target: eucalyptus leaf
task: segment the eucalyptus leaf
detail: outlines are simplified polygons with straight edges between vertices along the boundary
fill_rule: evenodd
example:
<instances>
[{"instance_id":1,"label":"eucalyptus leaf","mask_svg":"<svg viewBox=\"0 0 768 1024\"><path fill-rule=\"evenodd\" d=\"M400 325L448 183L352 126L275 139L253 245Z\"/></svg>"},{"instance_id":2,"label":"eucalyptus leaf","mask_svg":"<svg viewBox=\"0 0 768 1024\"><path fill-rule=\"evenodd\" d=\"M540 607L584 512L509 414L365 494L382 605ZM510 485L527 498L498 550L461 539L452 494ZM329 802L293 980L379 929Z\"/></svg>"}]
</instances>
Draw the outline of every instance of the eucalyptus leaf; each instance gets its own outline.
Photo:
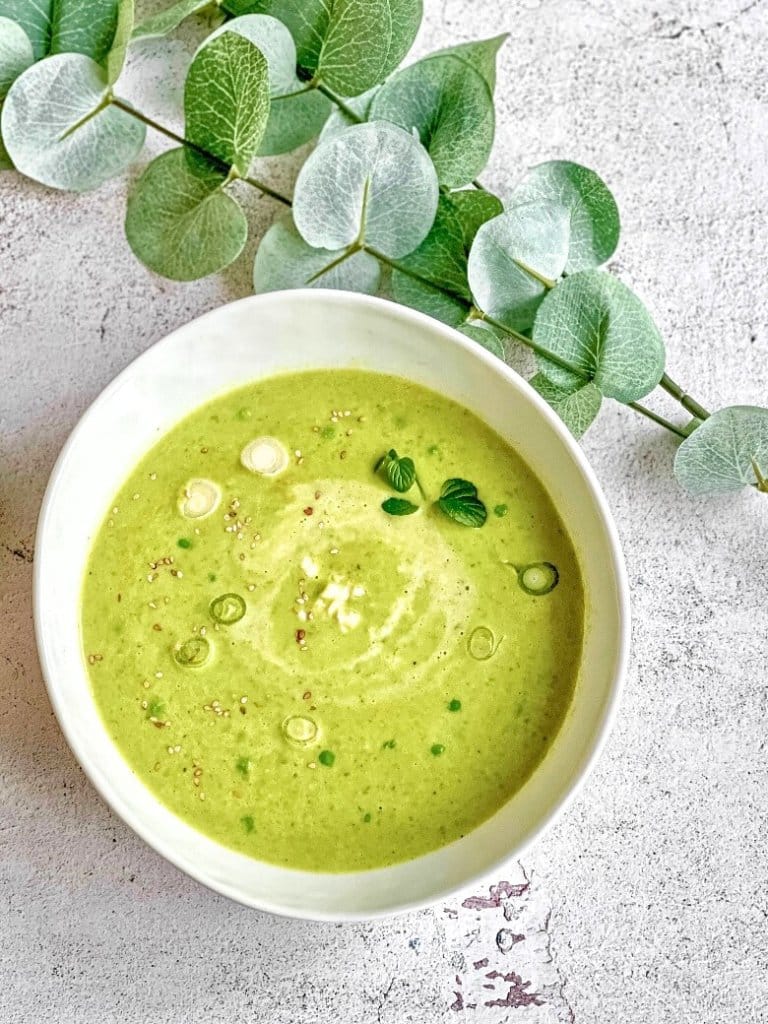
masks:
<instances>
[{"instance_id":1,"label":"eucalyptus leaf","mask_svg":"<svg viewBox=\"0 0 768 1024\"><path fill-rule=\"evenodd\" d=\"M208 37L208 42L225 32L236 32L248 39L261 50L268 63L271 102L268 122L258 150L258 155L275 155L290 151L317 136L333 108L332 102L316 90L301 82L296 73L297 56L294 41L287 27L279 20L269 15L255 14L239 17L227 22Z\"/></svg>"},{"instance_id":2,"label":"eucalyptus leaf","mask_svg":"<svg viewBox=\"0 0 768 1024\"><path fill-rule=\"evenodd\" d=\"M695 495L732 492L768 479L768 409L751 406L734 406L717 411L701 423L680 446L675 457L674 469L677 480L690 493Z\"/></svg>"},{"instance_id":3,"label":"eucalyptus leaf","mask_svg":"<svg viewBox=\"0 0 768 1024\"><path fill-rule=\"evenodd\" d=\"M112 47L118 23L118 0L0 0L0 16L8 17L22 27L32 43L36 61L49 54L70 53L80 53L102 63Z\"/></svg>"},{"instance_id":4,"label":"eucalyptus leaf","mask_svg":"<svg viewBox=\"0 0 768 1024\"><path fill-rule=\"evenodd\" d=\"M330 116L324 126L320 136L321 141L326 141L341 132L346 128L363 121L369 120L370 109L374 98L382 86L377 86L345 101L345 106L355 114L359 120L355 120L339 107L334 107Z\"/></svg>"},{"instance_id":5,"label":"eucalyptus leaf","mask_svg":"<svg viewBox=\"0 0 768 1024\"><path fill-rule=\"evenodd\" d=\"M564 271L570 275L579 271L599 267L613 255L619 241L620 221L617 205L611 193L595 172L576 163L557 160L535 165L513 192L508 203L510 207L537 200L546 200L558 202L568 209L570 216L570 236L568 256Z\"/></svg>"},{"instance_id":6,"label":"eucalyptus leaf","mask_svg":"<svg viewBox=\"0 0 768 1024\"><path fill-rule=\"evenodd\" d=\"M200 49L204 48L224 34L234 32L248 40L260 50L267 62L269 73L269 92L271 97L293 93L304 87L296 74L296 48L289 30L281 21L274 17L262 14L254 14L235 18L226 22L208 36Z\"/></svg>"},{"instance_id":7,"label":"eucalyptus leaf","mask_svg":"<svg viewBox=\"0 0 768 1024\"><path fill-rule=\"evenodd\" d=\"M467 282L467 257L475 235L481 224L497 215L501 209L500 201L480 189L441 195L434 224L426 238L416 250L399 261L400 270L393 270L391 282L392 295L397 302L419 310L452 326L457 326L464 322L471 305L471 298ZM448 295L446 289L454 294Z\"/></svg>"},{"instance_id":8,"label":"eucalyptus leaf","mask_svg":"<svg viewBox=\"0 0 768 1024\"><path fill-rule=\"evenodd\" d=\"M479 175L486 165L493 143L495 120L492 92L483 76L470 64L452 55L429 57L401 70L385 83L375 97L370 110L370 119L391 121L407 130L416 129L424 146L432 158L441 184L453 189L465 185Z\"/></svg>"},{"instance_id":9,"label":"eucalyptus leaf","mask_svg":"<svg viewBox=\"0 0 768 1024\"><path fill-rule=\"evenodd\" d=\"M211 5L212 0L177 0L177 2L149 17L136 26L132 33L132 39L136 40L146 38L166 36L177 28L187 18L204 10Z\"/></svg>"},{"instance_id":10,"label":"eucalyptus leaf","mask_svg":"<svg viewBox=\"0 0 768 1024\"><path fill-rule=\"evenodd\" d=\"M34 62L34 54L30 40L21 26L5 17L0 17L0 101L4 98L13 82Z\"/></svg>"},{"instance_id":11,"label":"eucalyptus leaf","mask_svg":"<svg viewBox=\"0 0 768 1024\"><path fill-rule=\"evenodd\" d=\"M132 33L134 21L134 0L118 0L118 11L116 28L109 51L106 57L106 67L108 84L113 85L118 79L124 66L128 47Z\"/></svg>"},{"instance_id":12,"label":"eucalyptus leaf","mask_svg":"<svg viewBox=\"0 0 768 1024\"><path fill-rule=\"evenodd\" d=\"M451 55L466 61L482 75L492 92L495 90L496 80L496 62L498 51L509 36L509 33L504 33L498 36L484 40L472 41L437 51L433 56Z\"/></svg>"},{"instance_id":13,"label":"eucalyptus leaf","mask_svg":"<svg viewBox=\"0 0 768 1024\"><path fill-rule=\"evenodd\" d=\"M536 312L548 290L561 275L567 262L569 239L569 213L559 203L540 201L517 206L482 225L473 243L468 262L468 279L475 303L482 311L518 331L524 331L532 325Z\"/></svg>"},{"instance_id":14,"label":"eucalyptus leaf","mask_svg":"<svg viewBox=\"0 0 768 1024\"><path fill-rule=\"evenodd\" d=\"M292 95L278 96L271 100L267 126L259 147L258 155L263 156L277 155L288 152L316 138L328 120L334 108L332 103L317 90L311 89Z\"/></svg>"},{"instance_id":15,"label":"eucalyptus leaf","mask_svg":"<svg viewBox=\"0 0 768 1024\"><path fill-rule=\"evenodd\" d=\"M312 247L338 249L354 244L365 244L394 259L408 254L421 243L431 228L437 207L439 190L435 171L429 156L417 140L400 128L386 122L375 122L350 127L327 142L321 143L304 164L297 181L294 196L294 219L300 234Z\"/></svg>"},{"instance_id":16,"label":"eucalyptus leaf","mask_svg":"<svg viewBox=\"0 0 768 1024\"><path fill-rule=\"evenodd\" d=\"M356 96L382 81L398 66L413 42L422 17L422 0L224 0L224 9L235 16L252 13L266 13L278 18L287 25L296 43L299 66L305 79L319 77L328 87L346 96Z\"/></svg>"},{"instance_id":17,"label":"eucalyptus leaf","mask_svg":"<svg viewBox=\"0 0 768 1024\"><path fill-rule=\"evenodd\" d=\"M108 86L104 70L89 57L73 53L53 56L31 66L12 85L2 109L2 135L10 157L18 170L29 177L54 188L81 191L92 189L125 170L141 150L145 136L145 127L128 113L110 104Z\"/></svg>"},{"instance_id":18,"label":"eucalyptus leaf","mask_svg":"<svg viewBox=\"0 0 768 1024\"><path fill-rule=\"evenodd\" d=\"M466 323L458 327L459 331L467 337L476 342L503 361L506 359L506 348L502 339L500 339L494 330L480 323Z\"/></svg>"},{"instance_id":19,"label":"eucalyptus leaf","mask_svg":"<svg viewBox=\"0 0 768 1024\"><path fill-rule=\"evenodd\" d=\"M246 176L266 127L269 110L269 76L266 58L254 44L236 32L227 31L206 44L197 52L188 71L185 88L186 139L229 165L241 176Z\"/></svg>"},{"instance_id":20,"label":"eucalyptus leaf","mask_svg":"<svg viewBox=\"0 0 768 1024\"><path fill-rule=\"evenodd\" d=\"M310 247L298 233L290 214L271 226L262 239L257 252L254 265L254 290L258 293L294 288L310 287L338 289L373 294L378 290L381 273L379 261L365 252L358 252L345 256L345 250L332 251Z\"/></svg>"},{"instance_id":21,"label":"eucalyptus leaf","mask_svg":"<svg viewBox=\"0 0 768 1024\"><path fill-rule=\"evenodd\" d=\"M330 88L346 96L357 96L383 81L399 65L415 38L423 13L421 0L328 0L329 16L315 70L318 77Z\"/></svg>"},{"instance_id":22,"label":"eucalyptus leaf","mask_svg":"<svg viewBox=\"0 0 768 1024\"><path fill-rule=\"evenodd\" d=\"M546 296L536 316L532 337L538 345L578 368L583 378L594 383L604 395L626 403L640 399L658 384L664 370L665 351L662 339L650 315L641 302L623 283L601 271L583 271L565 279ZM538 357L540 370L554 383L569 388L579 381L578 377L544 358Z\"/></svg>"},{"instance_id":23,"label":"eucalyptus leaf","mask_svg":"<svg viewBox=\"0 0 768 1024\"><path fill-rule=\"evenodd\" d=\"M52 11L55 0L0 0L0 16L9 19L21 27L30 41L32 46L35 60L40 60L49 53L50 46Z\"/></svg>"},{"instance_id":24,"label":"eucalyptus leaf","mask_svg":"<svg viewBox=\"0 0 768 1024\"><path fill-rule=\"evenodd\" d=\"M223 189L227 176L208 162L180 148L164 153L150 163L131 191L128 201L125 228L128 241L137 257L153 271L174 280L189 281L214 273L229 265L241 252L247 239L247 221L239 205Z\"/></svg>"},{"instance_id":25,"label":"eucalyptus leaf","mask_svg":"<svg viewBox=\"0 0 768 1024\"><path fill-rule=\"evenodd\" d=\"M542 373L538 373L528 382L541 395L560 417L576 439L581 438L597 416L601 407L602 396L600 391L593 382L579 383L568 387L554 383Z\"/></svg>"}]
</instances>

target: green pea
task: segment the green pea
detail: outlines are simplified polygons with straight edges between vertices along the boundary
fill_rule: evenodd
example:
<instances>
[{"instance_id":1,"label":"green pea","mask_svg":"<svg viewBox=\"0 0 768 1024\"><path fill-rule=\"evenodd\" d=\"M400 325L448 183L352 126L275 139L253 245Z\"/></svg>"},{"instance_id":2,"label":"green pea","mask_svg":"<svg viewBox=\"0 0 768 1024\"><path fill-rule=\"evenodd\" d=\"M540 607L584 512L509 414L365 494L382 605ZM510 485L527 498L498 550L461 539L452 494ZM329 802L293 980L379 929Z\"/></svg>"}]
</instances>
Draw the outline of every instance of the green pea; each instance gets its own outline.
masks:
<instances>
[{"instance_id":1,"label":"green pea","mask_svg":"<svg viewBox=\"0 0 768 1024\"><path fill-rule=\"evenodd\" d=\"M177 540L177 546L182 549L188 549L192 547L192 542L189 538L182 537Z\"/></svg>"},{"instance_id":2,"label":"green pea","mask_svg":"<svg viewBox=\"0 0 768 1024\"><path fill-rule=\"evenodd\" d=\"M249 815L245 815L240 819L244 829L247 834L253 833L255 826L255 822L253 817Z\"/></svg>"},{"instance_id":3,"label":"green pea","mask_svg":"<svg viewBox=\"0 0 768 1024\"><path fill-rule=\"evenodd\" d=\"M445 750L445 746L443 744L437 743L432 745L431 750L432 756L439 756L443 754Z\"/></svg>"},{"instance_id":4,"label":"green pea","mask_svg":"<svg viewBox=\"0 0 768 1024\"><path fill-rule=\"evenodd\" d=\"M493 511L496 516L500 518L505 516L508 511L508 507L506 503L502 503L495 506Z\"/></svg>"},{"instance_id":5,"label":"green pea","mask_svg":"<svg viewBox=\"0 0 768 1024\"><path fill-rule=\"evenodd\" d=\"M240 757L237 761L235 766L237 771L245 778L249 775L251 764L250 760L246 757Z\"/></svg>"},{"instance_id":6,"label":"green pea","mask_svg":"<svg viewBox=\"0 0 768 1024\"><path fill-rule=\"evenodd\" d=\"M318 761L323 765L327 767L333 767L335 760L335 754L329 750L322 750L318 756Z\"/></svg>"},{"instance_id":7,"label":"green pea","mask_svg":"<svg viewBox=\"0 0 768 1024\"><path fill-rule=\"evenodd\" d=\"M460 700L454 698L449 702L448 706L448 710L452 712L456 712L460 711L462 706Z\"/></svg>"}]
</instances>

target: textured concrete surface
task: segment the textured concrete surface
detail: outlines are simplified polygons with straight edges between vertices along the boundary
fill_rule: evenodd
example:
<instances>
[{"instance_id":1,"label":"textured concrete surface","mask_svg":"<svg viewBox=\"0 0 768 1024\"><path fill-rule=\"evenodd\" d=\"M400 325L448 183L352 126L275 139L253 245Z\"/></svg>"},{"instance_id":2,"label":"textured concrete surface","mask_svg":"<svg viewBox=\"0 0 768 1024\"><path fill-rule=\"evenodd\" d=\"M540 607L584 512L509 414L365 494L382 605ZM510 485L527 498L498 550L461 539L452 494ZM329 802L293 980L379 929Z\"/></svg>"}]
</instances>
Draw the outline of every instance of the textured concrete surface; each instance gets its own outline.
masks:
<instances>
[{"instance_id":1,"label":"textured concrete surface","mask_svg":"<svg viewBox=\"0 0 768 1024\"><path fill-rule=\"evenodd\" d=\"M655 428L618 406L609 407L585 443L617 518L628 560L635 616L633 666L617 728L584 793L554 828L504 878L510 885L390 922L353 926L302 924L251 913L199 887L146 848L97 798L62 741L43 688L32 640L30 602L34 524L47 476L62 442L84 409L119 368L171 329L217 304L249 293L250 255L219 277L187 286L158 280L134 261L123 238L124 180L86 197L56 194L10 175L0 182L0 1021L98 1024L339 1021L345 1024L453 1021L610 1024L754 1024L768 1020L768 817L766 589L768 501L754 494L716 501L688 501L670 475L673 445ZM670 371L707 405L768 400L768 300L765 229L768 210L768 2L741 0L429 0L418 51L508 27L513 36L501 55L498 141L486 180L503 194L525 165L560 155L595 166L613 187L623 214L624 238L614 267L649 303L668 341ZM133 55L129 89L145 108L169 113L167 80L184 66L190 38ZM269 200L249 198L254 238L277 212ZM268 163L269 180L288 188L296 160Z\"/></svg>"}]
</instances>

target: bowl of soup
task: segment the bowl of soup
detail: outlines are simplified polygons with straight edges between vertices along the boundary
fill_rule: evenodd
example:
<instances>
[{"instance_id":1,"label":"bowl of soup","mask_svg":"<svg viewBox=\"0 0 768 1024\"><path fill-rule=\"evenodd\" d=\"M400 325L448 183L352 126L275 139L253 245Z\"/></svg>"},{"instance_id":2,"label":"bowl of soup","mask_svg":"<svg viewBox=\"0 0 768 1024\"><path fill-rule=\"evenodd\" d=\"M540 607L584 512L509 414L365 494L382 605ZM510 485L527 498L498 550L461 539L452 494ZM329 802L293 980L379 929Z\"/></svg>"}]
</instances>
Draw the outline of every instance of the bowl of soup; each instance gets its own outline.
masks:
<instances>
[{"instance_id":1,"label":"bowl of soup","mask_svg":"<svg viewBox=\"0 0 768 1024\"><path fill-rule=\"evenodd\" d=\"M285 915L334 920L367 918L428 905L497 871L538 835L572 796L599 752L615 711L627 657L629 620L625 574L614 525L591 469L565 427L535 392L500 360L460 334L416 312L372 297L308 289L249 298L211 312L154 345L110 383L75 428L53 471L39 520L35 570L35 621L41 664L61 728L87 775L111 807L158 852L200 882L249 906Z\"/></svg>"}]
</instances>

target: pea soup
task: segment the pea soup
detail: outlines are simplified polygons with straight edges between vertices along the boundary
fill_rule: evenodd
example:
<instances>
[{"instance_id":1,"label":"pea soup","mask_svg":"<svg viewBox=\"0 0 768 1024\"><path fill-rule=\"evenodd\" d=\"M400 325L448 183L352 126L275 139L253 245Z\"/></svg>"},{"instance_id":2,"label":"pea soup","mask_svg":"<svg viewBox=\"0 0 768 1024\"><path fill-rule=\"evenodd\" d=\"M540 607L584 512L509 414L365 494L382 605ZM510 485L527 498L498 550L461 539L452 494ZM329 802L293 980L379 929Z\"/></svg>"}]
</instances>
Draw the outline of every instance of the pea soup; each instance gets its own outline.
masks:
<instances>
[{"instance_id":1,"label":"pea soup","mask_svg":"<svg viewBox=\"0 0 768 1024\"><path fill-rule=\"evenodd\" d=\"M87 567L82 598L82 644L95 698L108 730L130 767L163 804L204 834L251 857L294 868L338 872L373 868L415 857L460 838L493 814L522 786L548 750L568 710L580 662L584 611L583 587L573 546L545 489L517 453L479 418L453 401L406 380L357 370L308 372L272 377L220 397L195 411L158 441L119 490L95 539Z\"/></svg>"}]
</instances>

